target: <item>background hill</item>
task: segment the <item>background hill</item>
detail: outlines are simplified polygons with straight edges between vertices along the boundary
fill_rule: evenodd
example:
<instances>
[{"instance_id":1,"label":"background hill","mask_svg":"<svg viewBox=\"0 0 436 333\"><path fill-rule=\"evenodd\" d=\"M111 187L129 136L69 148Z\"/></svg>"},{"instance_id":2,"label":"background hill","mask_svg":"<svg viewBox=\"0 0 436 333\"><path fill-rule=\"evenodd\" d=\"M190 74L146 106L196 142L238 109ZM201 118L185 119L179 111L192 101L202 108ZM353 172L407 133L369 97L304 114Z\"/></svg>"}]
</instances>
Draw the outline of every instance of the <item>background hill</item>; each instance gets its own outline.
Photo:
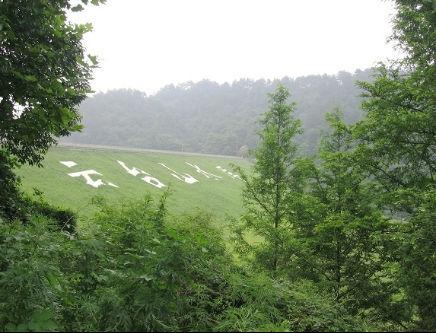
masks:
<instances>
[{"instance_id":1,"label":"background hill","mask_svg":"<svg viewBox=\"0 0 436 333\"><path fill-rule=\"evenodd\" d=\"M360 91L355 84L356 80L371 80L371 69L358 70L354 73L340 72L336 75L314 75L295 78L286 77L280 80L252 80L244 79L228 84L220 84L206 80L195 83L190 82L175 86L169 85L160 90L156 95L148 96L139 90L116 90L96 94L83 102L80 108L83 120L84 129L82 133L74 133L71 137L65 138L61 142L127 146L132 147L232 155L244 155L247 149L255 147L257 143L258 118L267 108L267 96L276 86L280 82L291 90L293 101L297 102L296 115L302 120L305 131L299 140L308 152L314 152L321 131L327 127L323 116L337 106L343 111L346 122L353 122L360 118Z\"/></svg>"}]
</instances>

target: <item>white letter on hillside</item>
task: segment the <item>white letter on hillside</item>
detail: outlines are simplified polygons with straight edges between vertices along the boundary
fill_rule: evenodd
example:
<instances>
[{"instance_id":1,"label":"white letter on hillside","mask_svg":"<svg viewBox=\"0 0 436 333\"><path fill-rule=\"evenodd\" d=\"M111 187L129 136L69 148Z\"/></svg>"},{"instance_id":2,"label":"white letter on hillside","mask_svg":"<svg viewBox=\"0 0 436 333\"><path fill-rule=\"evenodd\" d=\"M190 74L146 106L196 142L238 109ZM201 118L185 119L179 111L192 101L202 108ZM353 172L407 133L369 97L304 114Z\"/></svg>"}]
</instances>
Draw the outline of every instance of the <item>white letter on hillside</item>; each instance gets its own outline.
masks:
<instances>
[{"instance_id":1,"label":"white letter on hillside","mask_svg":"<svg viewBox=\"0 0 436 333\"><path fill-rule=\"evenodd\" d=\"M158 188L162 188L166 186L156 178L153 177L148 173L142 170L135 167L131 169L129 169L125 163L121 161L117 160L118 163L130 174L134 176L141 174L146 175L141 179L144 181L149 184Z\"/></svg>"},{"instance_id":2,"label":"white letter on hillside","mask_svg":"<svg viewBox=\"0 0 436 333\"><path fill-rule=\"evenodd\" d=\"M239 175L235 174L234 174L231 172L225 169L220 166L217 166L216 168L227 174L234 179L238 179L241 180L241 177Z\"/></svg>"},{"instance_id":3,"label":"white letter on hillside","mask_svg":"<svg viewBox=\"0 0 436 333\"><path fill-rule=\"evenodd\" d=\"M78 164L73 161L60 161L60 163L68 167L69 168L70 168L77 165Z\"/></svg>"},{"instance_id":4,"label":"white letter on hillside","mask_svg":"<svg viewBox=\"0 0 436 333\"><path fill-rule=\"evenodd\" d=\"M90 176L91 175L103 175L94 170L86 170L84 171L73 173L69 173L68 175L72 177L81 177L81 176L85 178L87 184L95 188L97 188L102 185L105 185L103 181L100 179L98 179L94 181Z\"/></svg>"},{"instance_id":5,"label":"white letter on hillside","mask_svg":"<svg viewBox=\"0 0 436 333\"><path fill-rule=\"evenodd\" d=\"M171 169L164 164L162 163L157 163L161 165L172 172L171 175L176 178L189 184L192 184L197 182L199 181L190 175L185 173L186 174L182 174L175 171Z\"/></svg>"},{"instance_id":6,"label":"white letter on hillside","mask_svg":"<svg viewBox=\"0 0 436 333\"><path fill-rule=\"evenodd\" d=\"M207 172L201 169L201 168L194 164L191 164L187 162L184 162L187 164L196 169L197 172L203 175L207 178L212 178L218 180L222 178L221 176L218 176L214 174Z\"/></svg>"},{"instance_id":7,"label":"white letter on hillside","mask_svg":"<svg viewBox=\"0 0 436 333\"><path fill-rule=\"evenodd\" d=\"M141 170L138 170L138 169L134 167L131 169L129 169L125 163L121 161L117 160L118 163L130 174L134 176L136 176L144 171Z\"/></svg>"},{"instance_id":8,"label":"white letter on hillside","mask_svg":"<svg viewBox=\"0 0 436 333\"><path fill-rule=\"evenodd\" d=\"M145 174L147 175L142 178L141 179L145 181L145 182L158 188L162 188L166 186L156 178L152 177L152 176L146 173Z\"/></svg>"}]
</instances>

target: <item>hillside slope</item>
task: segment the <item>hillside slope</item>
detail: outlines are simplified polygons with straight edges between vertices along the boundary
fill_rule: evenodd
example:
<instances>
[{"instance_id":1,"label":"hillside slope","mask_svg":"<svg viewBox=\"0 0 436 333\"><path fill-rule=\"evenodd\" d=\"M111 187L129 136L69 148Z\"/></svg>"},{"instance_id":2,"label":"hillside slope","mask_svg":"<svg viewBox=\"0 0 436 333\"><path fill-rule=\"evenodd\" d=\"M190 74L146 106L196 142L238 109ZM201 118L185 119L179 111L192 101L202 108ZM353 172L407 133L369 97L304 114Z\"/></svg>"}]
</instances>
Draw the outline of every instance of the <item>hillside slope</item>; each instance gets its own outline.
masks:
<instances>
[{"instance_id":1,"label":"hillside slope","mask_svg":"<svg viewBox=\"0 0 436 333\"><path fill-rule=\"evenodd\" d=\"M97 208L90 203L95 196L102 197L110 203L118 203L124 200L139 199L149 194L157 200L169 187L171 192L169 199L170 213L182 213L198 208L222 218L227 214L236 215L241 212L241 197L242 181L228 173L232 171L229 164L234 163L246 168L249 163L241 159L221 157L154 152L138 152L113 149L103 149L76 147L58 147L50 150L41 168L26 166L18 170L24 191L31 193L36 186L51 203L73 209L83 216L90 216Z\"/></svg>"}]
</instances>

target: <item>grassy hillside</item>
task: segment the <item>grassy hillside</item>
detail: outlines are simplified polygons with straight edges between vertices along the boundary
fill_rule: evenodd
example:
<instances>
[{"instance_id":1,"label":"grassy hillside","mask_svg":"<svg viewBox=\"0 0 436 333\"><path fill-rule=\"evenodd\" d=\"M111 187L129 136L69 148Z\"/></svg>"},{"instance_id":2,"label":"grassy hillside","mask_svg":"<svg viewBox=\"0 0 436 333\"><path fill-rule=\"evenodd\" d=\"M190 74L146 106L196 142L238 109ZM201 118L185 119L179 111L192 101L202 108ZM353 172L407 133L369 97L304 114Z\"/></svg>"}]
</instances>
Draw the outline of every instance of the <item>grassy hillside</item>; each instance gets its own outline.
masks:
<instances>
[{"instance_id":1,"label":"grassy hillside","mask_svg":"<svg viewBox=\"0 0 436 333\"><path fill-rule=\"evenodd\" d=\"M216 167L220 166L230 171L230 163L242 166L249 166L247 162L240 159L215 156L193 155L183 155L172 153L122 151L113 149L101 149L62 147L52 148L47 155L42 168L25 166L21 168L18 173L22 179L22 185L25 192L32 193L35 187L43 192L48 201L56 205L71 208L82 216L90 216L97 208L91 204L92 198L99 196L105 198L108 202L115 203L128 199L139 199L148 193L154 198L159 198L169 186L172 193L168 201L170 213L183 213L198 208L210 212L219 218L223 218L226 214L237 215L241 212L241 197L242 181L234 178ZM117 161L122 161L130 170L134 167L145 172L158 179L166 187L158 188L143 181L144 174L133 175L128 173ZM96 188L87 184L84 176L72 177L67 174L85 170L95 170L102 175L89 175L93 181L101 179L104 184ZM158 163L163 163L167 167L181 174L189 174L198 181L191 184L172 176L173 172ZM196 165L206 172L222 177L218 179L210 178L196 171L196 168L186 163ZM78 165L69 167L59 162L72 161ZM108 183L116 184L119 188L108 185ZM159 184L153 179L154 184Z\"/></svg>"}]
</instances>

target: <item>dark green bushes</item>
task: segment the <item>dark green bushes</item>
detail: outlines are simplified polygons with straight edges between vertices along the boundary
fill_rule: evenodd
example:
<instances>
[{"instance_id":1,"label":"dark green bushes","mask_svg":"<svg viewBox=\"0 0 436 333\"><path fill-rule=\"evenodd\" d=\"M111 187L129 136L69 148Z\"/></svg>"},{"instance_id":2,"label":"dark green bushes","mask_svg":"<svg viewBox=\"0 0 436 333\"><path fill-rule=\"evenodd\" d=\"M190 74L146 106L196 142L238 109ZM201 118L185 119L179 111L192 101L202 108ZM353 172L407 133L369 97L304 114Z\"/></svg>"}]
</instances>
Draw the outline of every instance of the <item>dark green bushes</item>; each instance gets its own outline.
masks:
<instances>
[{"instance_id":1,"label":"dark green bushes","mask_svg":"<svg viewBox=\"0 0 436 333\"><path fill-rule=\"evenodd\" d=\"M308 330L334 330L363 329L359 319L351 318L308 281L294 285L274 280L262 274L252 274L235 265L222 240L219 232L210 227L210 216L201 213L180 217L165 218L165 204L156 206L149 198L141 202L133 203L116 208L104 206L94 219L82 230L74 234L59 229L57 222L49 218L33 215L28 223L0 221L0 330L143 331L161 331Z\"/></svg>"},{"instance_id":2,"label":"dark green bushes","mask_svg":"<svg viewBox=\"0 0 436 333\"><path fill-rule=\"evenodd\" d=\"M60 318L60 310L62 306L66 283L66 279L62 271L63 246L66 241L66 236L56 231L56 227L47 219L34 216L28 225L23 225L20 221L10 222L0 221L0 330L45 330L57 328L56 319Z\"/></svg>"},{"instance_id":3,"label":"dark green bushes","mask_svg":"<svg viewBox=\"0 0 436 333\"><path fill-rule=\"evenodd\" d=\"M21 194L18 187L19 181L13 170L17 165L16 161L4 150L0 148L0 216L10 219L16 217L24 217L24 214L22 212Z\"/></svg>"}]
</instances>

